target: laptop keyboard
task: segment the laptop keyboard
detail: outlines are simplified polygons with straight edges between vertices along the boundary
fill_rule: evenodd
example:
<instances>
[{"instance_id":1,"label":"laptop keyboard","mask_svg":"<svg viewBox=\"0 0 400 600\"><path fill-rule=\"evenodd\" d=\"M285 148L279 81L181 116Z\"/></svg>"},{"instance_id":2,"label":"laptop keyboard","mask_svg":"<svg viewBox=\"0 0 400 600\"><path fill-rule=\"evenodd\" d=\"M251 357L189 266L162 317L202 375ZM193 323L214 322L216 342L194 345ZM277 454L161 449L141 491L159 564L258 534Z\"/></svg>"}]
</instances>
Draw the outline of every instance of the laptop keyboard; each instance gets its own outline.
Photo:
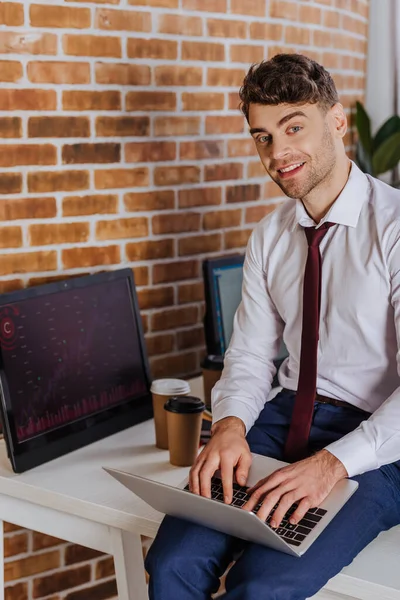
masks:
<instances>
[{"instance_id":1,"label":"laptop keyboard","mask_svg":"<svg viewBox=\"0 0 400 600\"><path fill-rule=\"evenodd\" d=\"M297 502L285 514L279 527L272 530L289 544L295 546L299 546L328 511L320 508L311 508L299 522L295 525L289 522L290 517L297 507ZM240 508L246 503L250 496L247 493L248 487L233 483L233 499L230 505ZM211 481L211 499L224 503L222 482L219 478L213 477ZM271 515L278 505L275 505L266 520L266 524L270 526ZM251 512L257 513L262 503L258 503ZM189 484L184 489L189 491Z\"/></svg>"}]
</instances>

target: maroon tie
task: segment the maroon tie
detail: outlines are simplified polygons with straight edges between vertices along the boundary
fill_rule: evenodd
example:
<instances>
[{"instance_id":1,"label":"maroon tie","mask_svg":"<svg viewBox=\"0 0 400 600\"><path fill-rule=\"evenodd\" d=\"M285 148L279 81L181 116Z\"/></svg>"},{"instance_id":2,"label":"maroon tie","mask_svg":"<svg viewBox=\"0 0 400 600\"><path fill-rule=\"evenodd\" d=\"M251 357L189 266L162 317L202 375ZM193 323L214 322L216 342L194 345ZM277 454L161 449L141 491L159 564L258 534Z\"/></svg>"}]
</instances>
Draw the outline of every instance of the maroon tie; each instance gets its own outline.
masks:
<instances>
[{"instance_id":1,"label":"maroon tie","mask_svg":"<svg viewBox=\"0 0 400 600\"><path fill-rule=\"evenodd\" d=\"M300 368L297 392L288 435L285 446L285 460L292 462L306 457L316 391L317 367L317 351L319 335L319 320L321 291L320 287L321 271L321 257L319 249L319 244L330 226L334 224L326 222L318 228L310 227L304 229L308 244L308 252L304 277L303 300L303 317L301 343Z\"/></svg>"}]
</instances>

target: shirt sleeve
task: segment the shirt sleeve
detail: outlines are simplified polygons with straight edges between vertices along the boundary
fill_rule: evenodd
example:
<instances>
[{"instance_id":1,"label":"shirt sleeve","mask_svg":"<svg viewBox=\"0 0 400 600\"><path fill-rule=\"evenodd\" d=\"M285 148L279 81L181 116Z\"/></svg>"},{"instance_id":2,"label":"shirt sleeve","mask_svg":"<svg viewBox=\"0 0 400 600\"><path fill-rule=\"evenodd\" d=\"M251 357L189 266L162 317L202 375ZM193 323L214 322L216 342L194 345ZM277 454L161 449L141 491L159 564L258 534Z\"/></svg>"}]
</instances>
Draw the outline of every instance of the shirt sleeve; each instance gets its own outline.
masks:
<instances>
[{"instance_id":1,"label":"shirt sleeve","mask_svg":"<svg viewBox=\"0 0 400 600\"><path fill-rule=\"evenodd\" d=\"M384 465L400 460L400 387L397 387L394 391L372 415L354 430L339 440L328 445L326 449L339 459L345 467L350 477L358 475L370 470L376 469ZM394 243L390 244L387 261L391 284L391 302L394 312L394 316L398 345L400 340L400 228L397 222L394 229ZM397 370L400 377L400 353L399 348L396 355L397 363Z\"/></svg>"},{"instance_id":2,"label":"shirt sleeve","mask_svg":"<svg viewBox=\"0 0 400 600\"><path fill-rule=\"evenodd\" d=\"M278 355L284 324L276 309L268 291L266 278L263 267L264 257L262 229L258 226L252 233L247 247L243 270L242 300L235 314L232 337L224 358L224 367L221 378L212 391L211 401L212 405L213 423L229 416L239 417L244 423L247 433L262 410L267 399L276 370L273 359Z\"/></svg>"}]
</instances>

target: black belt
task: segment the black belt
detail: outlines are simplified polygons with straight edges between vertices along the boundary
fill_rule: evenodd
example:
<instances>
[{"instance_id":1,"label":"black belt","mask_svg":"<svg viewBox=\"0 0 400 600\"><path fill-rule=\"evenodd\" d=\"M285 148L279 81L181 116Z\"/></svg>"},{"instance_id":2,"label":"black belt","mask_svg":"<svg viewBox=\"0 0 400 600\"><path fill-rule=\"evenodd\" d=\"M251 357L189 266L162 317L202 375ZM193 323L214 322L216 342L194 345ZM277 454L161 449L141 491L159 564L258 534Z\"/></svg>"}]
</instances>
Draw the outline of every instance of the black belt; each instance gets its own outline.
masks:
<instances>
[{"instance_id":1,"label":"black belt","mask_svg":"<svg viewBox=\"0 0 400 600\"><path fill-rule=\"evenodd\" d=\"M339 407L346 407L365 414L370 415L371 413L349 403L341 400L336 399L316 393L315 401L324 404L328 404ZM282 391L296 394L295 390L290 390L286 388L283 388Z\"/></svg>"}]
</instances>

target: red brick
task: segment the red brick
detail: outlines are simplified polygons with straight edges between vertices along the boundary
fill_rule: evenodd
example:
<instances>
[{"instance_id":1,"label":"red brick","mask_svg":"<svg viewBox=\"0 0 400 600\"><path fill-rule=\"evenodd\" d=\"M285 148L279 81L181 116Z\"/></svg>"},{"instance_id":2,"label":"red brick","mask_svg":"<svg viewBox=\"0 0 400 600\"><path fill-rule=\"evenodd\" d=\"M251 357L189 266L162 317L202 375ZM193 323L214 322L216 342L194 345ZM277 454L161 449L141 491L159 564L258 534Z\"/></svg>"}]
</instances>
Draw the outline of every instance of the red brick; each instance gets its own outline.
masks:
<instances>
[{"instance_id":1,"label":"red brick","mask_svg":"<svg viewBox=\"0 0 400 600\"><path fill-rule=\"evenodd\" d=\"M151 77L150 67L145 65L139 65L124 63L96 63L95 70L96 82L102 84L131 85L150 85Z\"/></svg>"},{"instance_id":2,"label":"red brick","mask_svg":"<svg viewBox=\"0 0 400 600\"><path fill-rule=\"evenodd\" d=\"M91 577L91 565L86 565L76 568L63 570L44 577L34 579L33 584L33 598L37 598L47 596L53 593L69 589L89 582Z\"/></svg>"},{"instance_id":3,"label":"red brick","mask_svg":"<svg viewBox=\"0 0 400 600\"><path fill-rule=\"evenodd\" d=\"M6 145L0 145L0 167L9 167L27 165L53 165L57 163L57 154L56 147L50 144L45 144L41 145L37 144L8 144Z\"/></svg>"},{"instance_id":4,"label":"red brick","mask_svg":"<svg viewBox=\"0 0 400 600\"><path fill-rule=\"evenodd\" d=\"M65 549L64 556L64 560L66 565L70 565L75 564L81 562L86 562L95 558L98 558L104 554L100 552L80 545L74 544L70 544Z\"/></svg>"},{"instance_id":5,"label":"red brick","mask_svg":"<svg viewBox=\"0 0 400 600\"><path fill-rule=\"evenodd\" d=\"M178 262L164 263L154 265L153 270L153 283L157 284L159 283L174 282L189 279L193 279L199 277L199 262L196 260L187 260Z\"/></svg>"},{"instance_id":6,"label":"red brick","mask_svg":"<svg viewBox=\"0 0 400 600\"><path fill-rule=\"evenodd\" d=\"M1 294L22 289L23 289L24 285L23 281L19 279L11 279L13 280L8 280L0 281L0 292ZM6 593L6 597L7 599L7 595Z\"/></svg>"},{"instance_id":7,"label":"red brick","mask_svg":"<svg viewBox=\"0 0 400 600\"><path fill-rule=\"evenodd\" d=\"M225 61L225 48L223 44L219 43L215 43L191 41L182 41L182 60L191 60L195 61L197 60L210 62L211 61Z\"/></svg>"},{"instance_id":8,"label":"red brick","mask_svg":"<svg viewBox=\"0 0 400 600\"><path fill-rule=\"evenodd\" d=\"M90 9L86 8L80 8L65 6L53 6L49 4L44 5L36 4L31 5L29 14L30 18L30 25L33 27L60 28L76 28L81 29L90 27L91 23L91 16Z\"/></svg>"},{"instance_id":9,"label":"red brick","mask_svg":"<svg viewBox=\"0 0 400 600\"><path fill-rule=\"evenodd\" d=\"M212 12L225 13L227 12L227 0L183 0L183 4L182 8L185 10L191 10Z\"/></svg>"},{"instance_id":10,"label":"red brick","mask_svg":"<svg viewBox=\"0 0 400 600\"><path fill-rule=\"evenodd\" d=\"M199 231L200 227L201 215L197 213L189 212L178 212L166 214L157 215L152 218L152 225L153 233L157 235L159 234L180 233L184 232Z\"/></svg>"},{"instance_id":11,"label":"red brick","mask_svg":"<svg viewBox=\"0 0 400 600\"><path fill-rule=\"evenodd\" d=\"M201 282L191 283L185 283L178 286L178 303L180 304L198 302L204 301L204 286L202 280Z\"/></svg>"},{"instance_id":12,"label":"red brick","mask_svg":"<svg viewBox=\"0 0 400 600\"><path fill-rule=\"evenodd\" d=\"M222 198L222 188L206 187L204 188L193 188L179 191L179 208L186 208L200 206L204 206L217 205L221 204Z\"/></svg>"},{"instance_id":13,"label":"red brick","mask_svg":"<svg viewBox=\"0 0 400 600\"><path fill-rule=\"evenodd\" d=\"M213 110L223 110L225 101L223 93L201 92L184 92L182 95L182 106L183 110L203 111L204 110L208 111Z\"/></svg>"},{"instance_id":14,"label":"red brick","mask_svg":"<svg viewBox=\"0 0 400 600\"><path fill-rule=\"evenodd\" d=\"M45 224L31 225L29 228L29 234L30 242L31 246L58 244L69 243L79 243L86 242L89 237L89 223L53 223L51 224Z\"/></svg>"},{"instance_id":15,"label":"red brick","mask_svg":"<svg viewBox=\"0 0 400 600\"><path fill-rule=\"evenodd\" d=\"M240 99L238 93L239 92L229 92L228 97L228 106L229 110L239 110L240 103Z\"/></svg>"},{"instance_id":16,"label":"red brick","mask_svg":"<svg viewBox=\"0 0 400 600\"><path fill-rule=\"evenodd\" d=\"M268 23L262 21L258 21L250 24L250 35L251 39L258 39L263 40L278 41L282 39L283 29L282 25L278 24Z\"/></svg>"},{"instance_id":17,"label":"red brick","mask_svg":"<svg viewBox=\"0 0 400 600\"><path fill-rule=\"evenodd\" d=\"M247 38L247 24L243 21L238 20L214 19L207 19L207 32L209 36L214 37L241 39Z\"/></svg>"},{"instance_id":18,"label":"red brick","mask_svg":"<svg viewBox=\"0 0 400 600\"><path fill-rule=\"evenodd\" d=\"M104 169L95 171L95 188L100 189L121 188L147 186L149 185L149 173L147 168L131 168L127 169Z\"/></svg>"},{"instance_id":19,"label":"red brick","mask_svg":"<svg viewBox=\"0 0 400 600\"><path fill-rule=\"evenodd\" d=\"M35 551L41 550L65 544L65 541L58 538L41 533L37 532L32 532L32 549L35 553Z\"/></svg>"},{"instance_id":20,"label":"red brick","mask_svg":"<svg viewBox=\"0 0 400 600\"><path fill-rule=\"evenodd\" d=\"M241 69L213 68L208 68L207 79L207 85L212 86L237 87L241 86L243 82L245 74L245 71Z\"/></svg>"},{"instance_id":21,"label":"red brick","mask_svg":"<svg viewBox=\"0 0 400 600\"><path fill-rule=\"evenodd\" d=\"M181 142L180 147L180 158L183 160L197 160L217 158L223 157L224 153L224 142L221 140L202 140L200 141Z\"/></svg>"},{"instance_id":22,"label":"red brick","mask_svg":"<svg viewBox=\"0 0 400 600\"><path fill-rule=\"evenodd\" d=\"M243 174L243 165L240 163L222 163L220 164L213 164L205 166L205 174L204 172L205 181L214 181L223 180L238 179L242 178Z\"/></svg>"},{"instance_id":23,"label":"red brick","mask_svg":"<svg viewBox=\"0 0 400 600\"><path fill-rule=\"evenodd\" d=\"M32 172L28 173L28 192L39 193L58 191L68 191L83 190L89 188L89 173L86 171L65 170L63 171L48 171Z\"/></svg>"},{"instance_id":24,"label":"red brick","mask_svg":"<svg viewBox=\"0 0 400 600\"><path fill-rule=\"evenodd\" d=\"M0 92L0 110L31 110L35 111L42 110L56 110L56 94L55 90L25 89L2 89Z\"/></svg>"},{"instance_id":25,"label":"red brick","mask_svg":"<svg viewBox=\"0 0 400 600\"><path fill-rule=\"evenodd\" d=\"M308 24L317 24L317 25L321 24L322 12L320 8L312 6L299 6L299 19L301 23Z\"/></svg>"},{"instance_id":26,"label":"red brick","mask_svg":"<svg viewBox=\"0 0 400 600\"><path fill-rule=\"evenodd\" d=\"M149 268L146 266L135 266L132 270L134 277L135 285L138 286L144 286L149 285Z\"/></svg>"},{"instance_id":27,"label":"red brick","mask_svg":"<svg viewBox=\"0 0 400 600\"><path fill-rule=\"evenodd\" d=\"M151 331L158 331L171 329L172 330L178 327L189 326L197 323L198 313L197 307L189 307L177 308L154 312L151 316Z\"/></svg>"},{"instance_id":28,"label":"red brick","mask_svg":"<svg viewBox=\"0 0 400 600\"><path fill-rule=\"evenodd\" d=\"M124 10L100 8L96 10L96 26L98 29L128 31L151 32L151 13L140 12Z\"/></svg>"},{"instance_id":29,"label":"red brick","mask_svg":"<svg viewBox=\"0 0 400 600\"><path fill-rule=\"evenodd\" d=\"M267 215L271 213L277 206L273 204L271 205L267 205L261 204L263 205L253 206L246 209L245 218L245 223L254 223L258 222Z\"/></svg>"},{"instance_id":30,"label":"red brick","mask_svg":"<svg viewBox=\"0 0 400 600\"><path fill-rule=\"evenodd\" d=\"M63 49L65 54L75 56L83 56L102 57L119 58L122 56L121 41L120 37L71 34L65 34L63 37Z\"/></svg>"},{"instance_id":31,"label":"red brick","mask_svg":"<svg viewBox=\"0 0 400 600\"><path fill-rule=\"evenodd\" d=\"M4 566L4 577L6 582L27 577L55 569L61 566L60 561L60 555L59 551L53 551L40 554L30 555L25 558L7 562Z\"/></svg>"},{"instance_id":32,"label":"red brick","mask_svg":"<svg viewBox=\"0 0 400 600\"><path fill-rule=\"evenodd\" d=\"M96 135L100 137L129 136L137 137L138 136L147 136L150 132L150 120L148 116L130 117L126 116L118 117L113 117L101 116L96 118Z\"/></svg>"},{"instance_id":33,"label":"red brick","mask_svg":"<svg viewBox=\"0 0 400 600\"><path fill-rule=\"evenodd\" d=\"M180 350L197 347L204 347L205 342L204 335L204 326L199 326L201 327L192 328L189 330L177 331L177 349Z\"/></svg>"},{"instance_id":34,"label":"red brick","mask_svg":"<svg viewBox=\"0 0 400 600\"><path fill-rule=\"evenodd\" d=\"M129 143L125 145L125 162L155 162L176 160L176 142L136 142L134 143Z\"/></svg>"},{"instance_id":35,"label":"red brick","mask_svg":"<svg viewBox=\"0 0 400 600\"><path fill-rule=\"evenodd\" d=\"M156 186L178 185L185 183L198 183L200 180L200 168L197 166L176 166L172 165L168 167L156 167L154 171L154 182Z\"/></svg>"},{"instance_id":36,"label":"red brick","mask_svg":"<svg viewBox=\"0 0 400 600\"><path fill-rule=\"evenodd\" d=\"M24 23L24 8L22 3L12 2L0 2L0 25L13 26L22 26Z\"/></svg>"},{"instance_id":37,"label":"red brick","mask_svg":"<svg viewBox=\"0 0 400 600\"><path fill-rule=\"evenodd\" d=\"M266 177L267 174L264 165L258 160L256 161L252 161L248 163L247 168L247 178L255 178Z\"/></svg>"},{"instance_id":38,"label":"red brick","mask_svg":"<svg viewBox=\"0 0 400 600\"><path fill-rule=\"evenodd\" d=\"M285 40L288 44L305 45L310 45L311 41L311 31L306 28L301 28L297 26L286 26L285 31Z\"/></svg>"},{"instance_id":39,"label":"red brick","mask_svg":"<svg viewBox=\"0 0 400 600\"><path fill-rule=\"evenodd\" d=\"M117 587L115 579L109 581L92 586L76 591L71 592L64 596L64 600L98 600L115 597L117 596Z\"/></svg>"},{"instance_id":40,"label":"red brick","mask_svg":"<svg viewBox=\"0 0 400 600\"><path fill-rule=\"evenodd\" d=\"M24 530L24 528L15 524L6 522L3 522L3 525L4 533L9 533L13 532L20 531Z\"/></svg>"},{"instance_id":41,"label":"red brick","mask_svg":"<svg viewBox=\"0 0 400 600\"><path fill-rule=\"evenodd\" d=\"M128 261L154 260L168 258L173 258L174 254L174 239L150 240L128 244L126 246L126 253Z\"/></svg>"},{"instance_id":42,"label":"red brick","mask_svg":"<svg viewBox=\"0 0 400 600\"><path fill-rule=\"evenodd\" d=\"M162 190L155 192L127 193L124 197L124 204L127 211L147 211L172 210L175 205L175 194L173 190Z\"/></svg>"},{"instance_id":43,"label":"red brick","mask_svg":"<svg viewBox=\"0 0 400 600\"><path fill-rule=\"evenodd\" d=\"M255 144L252 138L248 139L244 138L240 138L236 139L228 139L228 157L249 156L257 156L258 154L256 149Z\"/></svg>"},{"instance_id":44,"label":"red brick","mask_svg":"<svg viewBox=\"0 0 400 600\"><path fill-rule=\"evenodd\" d=\"M121 146L117 143L75 143L77 144L64 145L62 149L62 160L63 164L105 163L109 163L120 162Z\"/></svg>"},{"instance_id":45,"label":"red brick","mask_svg":"<svg viewBox=\"0 0 400 600\"><path fill-rule=\"evenodd\" d=\"M146 341L147 352L148 356L151 356L165 354L172 352L175 348L175 338L174 334L161 334L159 335L147 336L145 341Z\"/></svg>"},{"instance_id":46,"label":"red brick","mask_svg":"<svg viewBox=\"0 0 400 600\"><path fill-rule=\"evenodd\" d=\"M33 197L29 198L22 198L6 199L0 200L0 221L40 218L51 218L56 216L57 212L55 198L47 197Z\"/></svg>"},{"instance_id":47,"label":"red brick","mask_svg":"<svg viewBox=\"0 0 400 600\"><path fill-rule=\"evenodd\" d=\"M222 229L230 227L238 227L241 223L241 218L242 212L239 208L235 210L223 210L212 212L205 213L203 217L203 229L205 230Z\"/></svg>"},{"instance_id":48,"label":"red brick","mask_svg":"<svg viewBox=\"0 0 400 600\"><path fill-rule=\"evenodd\" d=\"M144 237L148 236L149 229L147 217L134 217L136 218L115 219L117 220L100 221L96 223L96 240L105 240L120 239Z\"/></svg>"},{"instance_id":49,"label":"red brick","mask_svg":"<svg viewBox=\"0 0 400 600\"><path fill-rule=\"evenodd\" d=\"M269 13L271 18L280 18L290 20L298 20L298 8L299 10L298 2L293 1L271 0L270 5Z\"/></svg>"},{"instance_id":50,"label":"red brick","mask_svg":"<svg viewBox=\"0 0 400 600\"><path fill-rule=\"evenodd\" d=\"M57 55L57 36L52 33L38 33L34 35L31 35L27 32L20 32L2 31L0 39L0 54L26 54L39 55L37 54L53 55Z\"/></svg>"},{"instance_id":51,"label":"red brick","mask_svg":"<svg viewBox=\"0 0 400 600\"><path fill-rule=\"evenodd\" d=\"M181 354L165 356L151 360L151 373L154 378L187 376L190 374L197 374L200 367L196 352L190 352L186 351L185 353Z\"/></svg>"},{"instance_id":52,"label":"red brick","mask_svg":"<svg viewBox=\"0 0 400 600\"><path fill-rule=\"evenodd\" d=\"M120 2L120 0L64 0L67 2L73 2L77 3L79 2L90 3L92 2L98 4L106 3L107 4L119 4Z\"/></svg>"},{"instance_id":53,"label":"red brick","mask_svg":"<svg viewBox=\"0 0 400 600\"><path fill-rule=\"evenodd\" d=\"M226 202L229 203L245 202L258 200L260 198L261 188L260 184L252 184L248 185L228 186L226 192Z\"/></svg>"},{"instance_id":54,"label":"red brick","mask_svg":"<svg viewBox=\"0 0 400 600\"><path fill-rule=\"evenodd\" d=\"M25 532L19 533L10 537L4 537L4 555L6 558L20 554L28 552L28 534Z\"/></svg>"},{"instance_id":55,"label":"red brick","mask_svg":"<svg viewBox=\"0 0 400 600\"><path fill-rule=\"evenodd\" d=\"M230 60L233 62L252 63L257 62L261 62L265 58L265 54L264 47L259 45L246 45L232 45L230 49Z\"/></svg>"},{"instance_id":56,"label":"red brick","mask_svg":"<svg viewBox=\"0 0 400 600\"><path fill-rule=\"evenodd\" d=\"M215 233L217 234L203 235L189 236L179 239L178 244L178 256L185 256L213 252L217 252L221 250L221 246L222 238L221 233Z\"/></svg>"},{"instance_id":57,"label":"red brick","mask_svg":"<svg viewBox=\"0 0 400 600\"><path fill-rule=\"evenodd\" d=\"M24 582L16 584L12 586L8 586L4 588L4 600L29 600L28 595L28 583Z\"/></svg>"},{"instance_id":58,"label":"red brick","mask_svg":"<svg viewBox=\"0 0 400 600\"><path fill-rule=\"evenodd\" d=\"M67 117L57 116L44 116L42 117L30 117L28 121L28 136L32 138L43 138L86 137L90 137L90 122L88 117L81 117L71 116Z\"/></svg>"},{"instance_id":59,"label":"red brick","mask_svg":"<svg viewBox=\"0 0 400 600\"><path fill-rule=\"evenodd\" d=\"M22 78L23 74L23 69L21 63L17 61L0 61L0 82L18 82Z\"/></svg>"},{"instance_id":60,"label":"red brick","mask_svg":"<svg viewBox=\"0 0 400 600\"><path fill-rule=\"evenodd\" d=\"M20 227L14 226L16 227L0 227L0 248L16 248L22 246L22 231Z\"/></svg>"},{"instance_id":61,"label":"red brick","mask_svg":"<svg viewBox=\"0 0 400 600\"><path fill-rule=\"evenodd\" d=\"M202 36L203 30L202 21L200 17L192 16L169 14L161 14L158 18L158 31L162 33L180 35L184 32L187 36Z\"/></svg>"},{"instance_id":62,"label":"red brick","mask_svg":"<svg viewBox=\"0 0 400 600\"><path fill-rule=\"evenodd\" d=\"M4 117L0 119L0 138L18 138L22 136L22 123L20 117Z\"/></svg>"},{"instance_id":63,"label":"red brick","mask_svg":"<svg viewBox=\"0 0 400 600\"><path fill-rule=\"evenodd\" d=\"M213 134L228 133L230 134L241 133L244 131L245 121L244 117L240 115L235 116L206 116L206 134Z\"/></svg>"},{"instance_id":64,"label":"red brick","mask_svg":"<svg viewBox=\"0 0 400 600\"><path fill-rule=\"evenodd\" d=\"M178 54L178 45L176 41L156 39L133 38L128 39L127 48L127 54L129 58L147 58L169 60L173 60L177 58Z\"/></svg>"},{"instance_id":65,"label":"red brick","mask_svg":"<svg viewBox=\"0 0 400 600\"><path fill-rule=\"evenodd\" d=\"M178 8L178 0L128 0L128 4L135 5L135 6L140 5L164 8Z\"/></svg>"},{"instance_id":66,"label":"red brick","mask_svg":"<svg viewBox=\"0 0 400 600\"><path fill-rule=\"evenodd\" d=\"M326 10L324 11L323 12L323 23L324 27L333 28L339 28L341 15L337 12L334 10ZM340 59L340 56L334 54L335 58ZM327 64L327 68L332 68L332 67Z\"/></svg>"},{"instance_id":67,"label":"red brick","mask_svg":"<svg viewBox=\"0 0 400 600\"><path fill-rule=\"evenodd\" d=\"M20 173L0 173L0 194L11 194L20 193L22 189L22 177Z\"/></svg>"},{"instance_id":68,"label":"red brick","mask_svg":"<svg viewBox=\"0 0 400 600\"><path fill-rule=\"evenodd\" d=\"M54 61L35 61L28 63L27 70L28 79L33 83L76 84L85 84L90 83L90 67L89 63Z\"/></svg>"},{"instance_id":69,"label":"red brick","mask_svg":"<svg viewBox=\"0 0 400 600\"><path fill-rule=\"evenodd\" d=\"M246 4L241 0L231 0L231 12L234 14L241 14L246 15L253 16L266 17L266 4L265 0L246 0Z\"/></svg>"},{"instance_id":70,"label":"red brick","mask_svg":"<svg viewBox=\"0 0 400 600\"><path fill-rule=\"evenodd\" d=\"M252 229L242 229L238 230L237 229L224 232L224 249L229 250L242 248L246 247L249 238L252 232Z\"/></svg>"},{"instance_id":71,"label":"red brick","mask_svg":"<svg viewBox=\"0 0 400 600\"><path fill-rule=\"evenodd\" d=\"M62 260L64 269L83 268L100 265L108 265L120 263L120 248L116 244L111 246L91 247L71 248L62 250Z\"/></svg>"},{"instance_id":72,"label":"red brick","mask_svg":"<svg viewBox=\"0 0 400 600\"><path fill-rule=\"evenodd\" d=\"M120 92L115 90L110 91L63 91L63 110L93 110L97 111L102 110L121 110L121 101Z\"/></svg>"},{"instance_id":73,"label":"red brick","mask_svg":"<svg viewBox=\"0 0 400 600\"><path fill-rule=\"evenodd\" d=\"M155 67L155 77L156 85L165 86L201 86L203 77L201 67L171 65L171 66L164 65L162 66Z\"/></svg>"},{"instance_id":74,"label":"red brick","mask_svg":"<svg viewBox=\"0 0 400 600\"><path fill-rule=\"evenodd\" d=\"M140 290L138 293L138 298L139 308L142 310L146 310L154 308L158 308L168 306L172 306L174 303L174 287L167 287L154 287ZM162 354L161 349L160 348L156 354Z\"/></svg>"},{"instance_id":75,"label":"red brick","mask_svg":"<svg viewBox=\"0 0 400 600\"><path fill-rule=\"evenodd\" d=\"M139 92L128 92L126 96L126 110L131 111L154 111L159 110L163 111L174 110L176 109L176 94L171 92L163 92L141 91Z\"/></svg>"},{"instance_id":76,"label":"red brick","mask_svg":"<svg viewBox=\"0 0 400 600\"><path fill-rule=\"evenodd\" d=\"M161 117L155 118L154 127L154 134L157 136L173 136L198 135L200 131L200 117L169 117Z\"/></svg>"},{"instance_id":77,"label":"red brick","mask_svg":"<svg viewBox=\"0 0 400 600\"><path fill-rule=\"evenodd\" d=\"M118 197L114 195L109 194L99 195L79 196L64 197L62 205L63 216L76 216L98 214L108 214L117 213L118 209Z\"/></svg>"}]
</instances>

